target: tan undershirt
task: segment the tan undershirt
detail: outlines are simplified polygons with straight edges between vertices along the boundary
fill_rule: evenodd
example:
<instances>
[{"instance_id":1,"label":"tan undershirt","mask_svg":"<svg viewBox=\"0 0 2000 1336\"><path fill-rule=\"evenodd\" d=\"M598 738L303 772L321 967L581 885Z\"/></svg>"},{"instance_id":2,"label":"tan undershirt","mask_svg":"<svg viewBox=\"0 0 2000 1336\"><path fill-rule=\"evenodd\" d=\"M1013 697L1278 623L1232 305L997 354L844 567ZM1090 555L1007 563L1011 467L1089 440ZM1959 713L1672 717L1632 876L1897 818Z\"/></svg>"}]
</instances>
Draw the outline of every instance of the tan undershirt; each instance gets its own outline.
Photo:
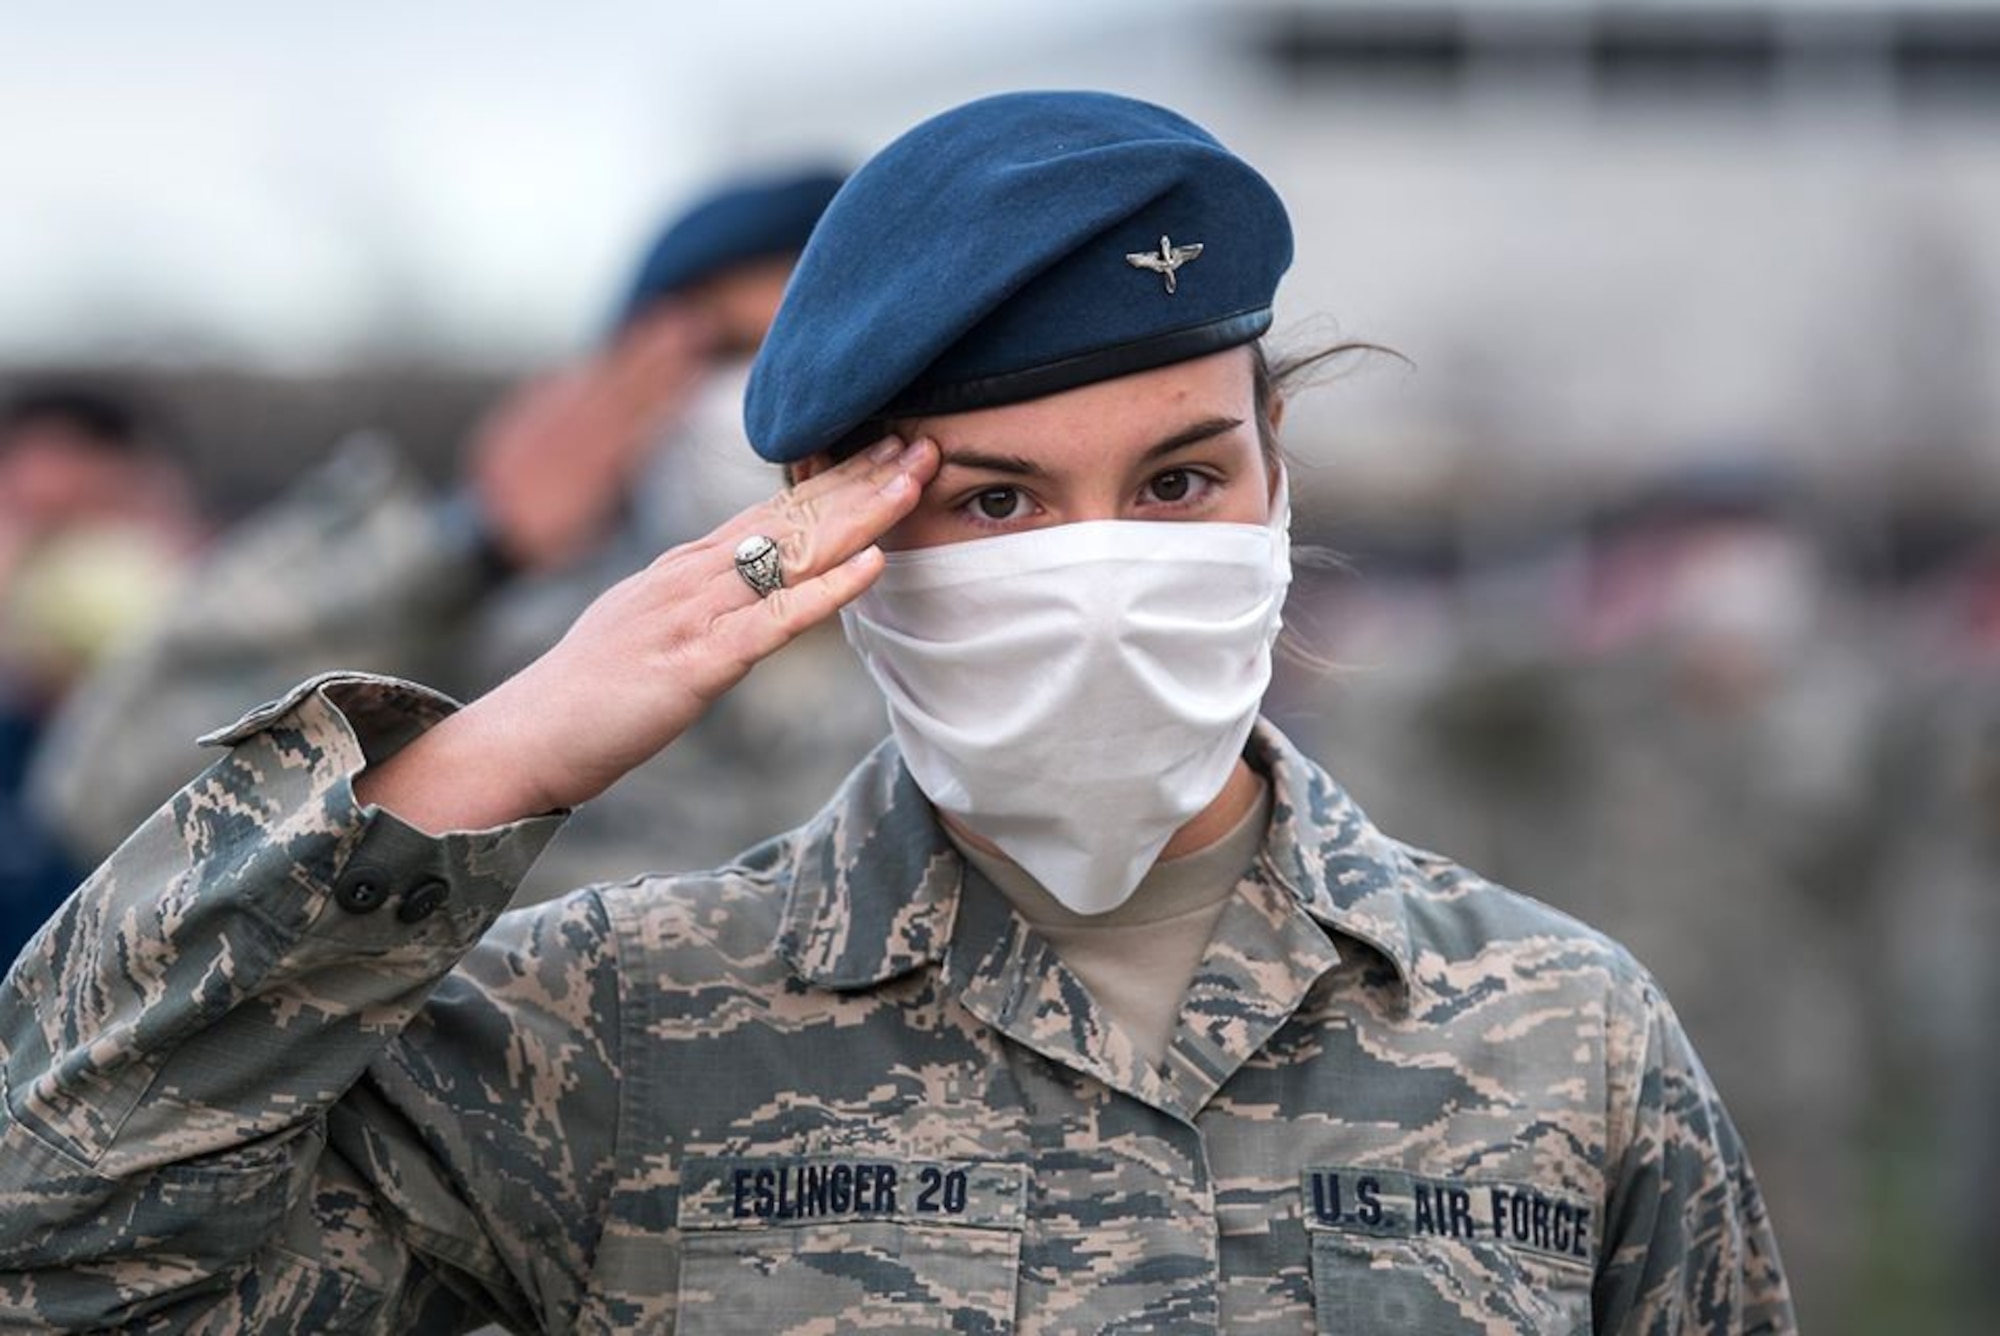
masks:
<instances>
[{"instance_id":1,"label":"tan undershirt","mask_svg":"<svg viewBox=\"0 0 2000 1336\"><path fill-rule=\"evenodd\" d=\"M997 888L1019 916L1045 938L1117 1026L1156 1067L1164 1063L1184 997L1221 914L1261 848L1270 815L1269 785L1260 781L1257 800L1243 818L1216 842L1186 855L1154 864L1124 905L1101 915L1080 915L1064 907L1016 864L967 845L945 826L959 852Z\"/></svg>"}]
</instances>

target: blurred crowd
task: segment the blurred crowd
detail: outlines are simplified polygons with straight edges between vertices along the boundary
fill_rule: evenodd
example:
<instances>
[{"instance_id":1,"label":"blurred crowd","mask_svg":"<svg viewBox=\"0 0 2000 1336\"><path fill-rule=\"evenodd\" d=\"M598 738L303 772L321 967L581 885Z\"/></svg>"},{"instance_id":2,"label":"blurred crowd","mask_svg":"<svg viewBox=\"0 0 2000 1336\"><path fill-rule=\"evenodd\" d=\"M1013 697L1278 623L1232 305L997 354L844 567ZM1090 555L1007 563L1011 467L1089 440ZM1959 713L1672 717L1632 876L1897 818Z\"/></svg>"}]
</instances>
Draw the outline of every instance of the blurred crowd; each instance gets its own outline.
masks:
<instances>
[{"instance_id":1,"label":"blurred crowd","mask_svg":"<svg viewBox=\"0 0 2000 1336\"><path fill-rule=\"evenodd\" d=\"M1858 534L1825 499L1753 458L1631 476L1586 511L1553 511L1499 543L1301 501L1296 529L1310 559L1288 608L1289 650L1267 712L1346 784L1383 827L1575 914L1624 941L1665 983L1745 1133L1779 1228L1809 1330L1989 1330L1998 1317L2000 1153L1985 1132L2000 1091L2000 1056L1985 1031L2000 997L2000 528L1918 513ZM599 345L508 390L460 442L442 487L413 462L408 441L355 434L256 514L211 534L172 437L132 399L98 385L13 384L0 420L0 962L10 958L76 881L203 763L192 740L314 672L333 667L394 673L473 695L546 647L594 592L778 485L743 445L735 405L791 259L839 176L818 170L730 184L672 221L636 272ZM654 869L708 865L808 815L885 730L879 704L832 626L762 666L694 734L579 815L538 868L527 898Z\"/></svg>"},{"instance_id":2,"label":"blurred crowd","mask_svg":"<svg viewBox=\"0 0 2000 1336\"><path fill-rule=\"evenodd\" d=\"M204 763L193 738L330 667L396 674L469 699L545 650L593 596L667 547L699 536L781 484L776 472L751 456L738 424L742 386L796 255L842 175L816 166L729 181L671 220L638 263L594 347L508 387L456 444L447 480L434 482L408 442L365 429L346 436L279 494L206 544L171 598L165 561L145 612L38 684L23 676L24 734L8 795L13 820L52 853L48 875L7 891L0 954L10 959L77 875L103 858ZM840 631L830 626L758 672L675 747L578 815L542 859L523 895L534 897L662 867L709 866L808 815L886 729L854 666L849 677L805 665ZM9 605L35 595L25 578L5 586Z\"/></svg>"},{"instance_id":3,"label":"blurred crowd","mask_svg":"<svg viewBox=\"0 0 2000 1336\"><path fill-rule=\"evenodd\" d=\"M89 384L50 383L22 388L0 407L0 955L9 958L43 917L73 887L88 855L64 844L25 801L26 774L58 706L119 644L143 632L170 596L204 529L193 488L161 429L130 397Z\"/></svg>"}]
</instances>

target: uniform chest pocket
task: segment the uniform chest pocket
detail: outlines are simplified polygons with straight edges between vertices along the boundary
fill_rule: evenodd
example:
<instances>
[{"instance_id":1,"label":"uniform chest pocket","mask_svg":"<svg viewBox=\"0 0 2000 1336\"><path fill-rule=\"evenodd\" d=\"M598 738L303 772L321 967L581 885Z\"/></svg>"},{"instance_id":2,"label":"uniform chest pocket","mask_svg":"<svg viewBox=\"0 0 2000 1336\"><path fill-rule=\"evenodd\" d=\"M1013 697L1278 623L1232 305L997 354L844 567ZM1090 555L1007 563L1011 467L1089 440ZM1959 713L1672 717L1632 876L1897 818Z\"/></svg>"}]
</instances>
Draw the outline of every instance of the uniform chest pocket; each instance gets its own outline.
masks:
<instances>
[{"instance_id":1,"label":"uniform chest pocket","mask_svg":"<svg viewBox=\"0 0 2000 1336\"><path fill-rule=\"evenodd\" d=\"M1579 1199L1512 1184L1424 1178L1410 1173L1365 1169L1314 1170L1306 1175L1305 1198L1317 1332L1367 1336L1379 1333L1419 1333L1423 1336L1576 1335L1591 1331L1592 1231L1589 1207Z\"/></svg>"},{"instance_id":2,"label":"uniform chest pocket","mask_svg":"<svg viewBox=\"0 0 2000 1336\"><path fill-rule=\"evenodd\" d=\"M976 1333L1001 1336L1013 1330L1024 1213L1025 1171L1017 1165L843 1157L782 1157L696 1160L684 1165L678 1222L681 1234L677 1329L685 1336L849 1330Z\"/></svg>"}]
</instances>

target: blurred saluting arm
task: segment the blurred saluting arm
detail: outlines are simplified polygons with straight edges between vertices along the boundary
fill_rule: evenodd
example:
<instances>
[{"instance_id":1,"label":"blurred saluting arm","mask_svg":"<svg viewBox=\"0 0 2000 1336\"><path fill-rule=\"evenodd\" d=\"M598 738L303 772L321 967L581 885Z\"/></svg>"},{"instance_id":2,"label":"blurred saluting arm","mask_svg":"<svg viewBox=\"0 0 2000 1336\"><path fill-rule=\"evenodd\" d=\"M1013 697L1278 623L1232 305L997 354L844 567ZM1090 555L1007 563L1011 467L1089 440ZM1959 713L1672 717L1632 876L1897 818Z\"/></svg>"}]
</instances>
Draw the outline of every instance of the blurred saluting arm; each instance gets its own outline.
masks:
<instances>
[{"instance_id":1,"label":"blurred saluting arm","mask_svg":"<svg viewBox=\"0 0 2000 1336\"><path fill-rule=\"evenodd\" d=\"M491 663L487 632L501 591L520 573L615 577L583 567L617 529L633 479L703 376L712 334L700 312L667 302L633 324L613 345L517 384L487 415L466 440L457 490L439 498L392 442L376 434L358 433L273 503L224 537L192 574L171 609L64 703L29 781L36 806L78 861L95 863L201 765L192 741L200 731L316 673L345 668L428 682L469 699L519 663Z\"/></svg>"}]
</instances>

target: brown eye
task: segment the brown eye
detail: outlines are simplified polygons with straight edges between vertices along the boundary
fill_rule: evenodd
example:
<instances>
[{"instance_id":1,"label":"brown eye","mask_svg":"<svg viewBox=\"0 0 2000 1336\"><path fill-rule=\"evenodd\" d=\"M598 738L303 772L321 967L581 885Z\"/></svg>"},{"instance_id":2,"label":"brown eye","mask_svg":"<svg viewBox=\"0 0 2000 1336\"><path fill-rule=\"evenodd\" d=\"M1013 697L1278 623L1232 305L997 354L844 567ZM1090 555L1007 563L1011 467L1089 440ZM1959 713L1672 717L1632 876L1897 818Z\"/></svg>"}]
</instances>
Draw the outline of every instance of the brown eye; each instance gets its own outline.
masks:
<instances>
[{"instance_id":1,"label":"brown eye","mask_svg":"<svg viewBox=\"0 0 2000 1336\"><path fill-rule=\"evenodd\" d=\"M983 518L995 521L1002 521L1014 518L1020 509L1021 496L1017 489L1002 487L982 491L974 499L974 506Z\"/></svg>"},{"instance_id":2,"label":"brown eye","mask_svg":"<svg viewBox=\"0 0 2000 1336\"><path fill-rule=\"evenodd\" d=\"M1192 477L1188 471L1176 469L1162 473L1151 482L1150 489L1156 500L1169 503L1175 503L1186 499L1192 488Z\"/></svg>"}]
</instances>

